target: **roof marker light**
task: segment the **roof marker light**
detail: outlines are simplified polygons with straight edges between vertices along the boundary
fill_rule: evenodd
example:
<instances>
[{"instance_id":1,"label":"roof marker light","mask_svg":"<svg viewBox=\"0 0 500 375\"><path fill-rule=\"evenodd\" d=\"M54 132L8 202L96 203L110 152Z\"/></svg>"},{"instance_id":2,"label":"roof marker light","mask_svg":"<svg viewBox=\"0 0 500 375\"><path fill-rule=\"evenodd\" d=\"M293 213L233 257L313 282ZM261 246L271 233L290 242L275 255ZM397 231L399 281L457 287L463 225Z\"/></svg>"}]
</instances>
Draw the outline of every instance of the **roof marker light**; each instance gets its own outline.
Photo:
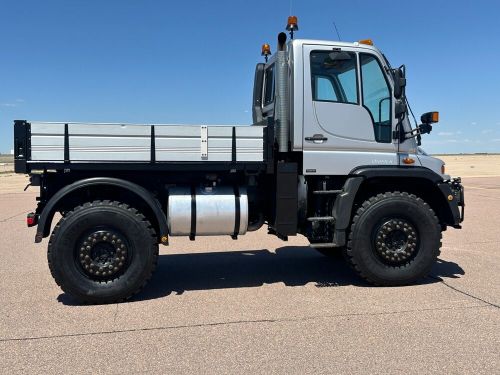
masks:
<instances>
[{"instance_id":1,"label":"roof marker light","mask_svg":"<svg viewBox=\"0 0 500 375\"><path fill-rule=\"evenodd\" d=\"M373 46L374 44L372 40L370 39L362 39L364 40L359 40L359 42L357 43L361 44Z\"/></svg>"}]
</instances>

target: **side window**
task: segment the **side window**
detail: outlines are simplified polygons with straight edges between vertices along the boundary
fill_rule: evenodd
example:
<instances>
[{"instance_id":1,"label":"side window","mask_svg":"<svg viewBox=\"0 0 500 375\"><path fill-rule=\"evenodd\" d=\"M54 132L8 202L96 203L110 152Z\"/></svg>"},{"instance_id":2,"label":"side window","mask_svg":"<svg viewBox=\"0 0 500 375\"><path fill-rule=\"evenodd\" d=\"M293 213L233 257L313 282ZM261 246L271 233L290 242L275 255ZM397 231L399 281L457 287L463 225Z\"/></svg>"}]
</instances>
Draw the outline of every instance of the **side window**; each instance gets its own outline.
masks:
<instances>
[{"instance_id":1,"label":"side window","mask_svg":"<svg viewBox=\"0 0 500 375\"><path fill-rule=\"evenodd\" d=\"M318 101L358 104L357 77L357 66L355 53L339 51L312 51L310 55L311 73L313 100Z\"/></svg>"},{"instance_id":2,"label":"side window","mask_svg":"<svg viewBox=\"0 0 500 375\"><path fill-rule=\"evenodd\" d=\"M274 85L274 65L273 63L265 72L265 76L264 97L263 106L265 107L272 103L273 103L274 99L275 83Z\"/></svg>"},{"instance_id":3,"label":"side window","mask_svg":"<svg viewBox=\"0 0 500 375\"><path fill-rule=\"evenodd\" d=\"M391 92L381 67L375 56L367 54L360 54L361 73L362 85L362 97L364 106L368 109L372 116L375 128L375 137L378 142L384 142L389 143L392 141L391 110Z\"/></svg>"}]
</instances>

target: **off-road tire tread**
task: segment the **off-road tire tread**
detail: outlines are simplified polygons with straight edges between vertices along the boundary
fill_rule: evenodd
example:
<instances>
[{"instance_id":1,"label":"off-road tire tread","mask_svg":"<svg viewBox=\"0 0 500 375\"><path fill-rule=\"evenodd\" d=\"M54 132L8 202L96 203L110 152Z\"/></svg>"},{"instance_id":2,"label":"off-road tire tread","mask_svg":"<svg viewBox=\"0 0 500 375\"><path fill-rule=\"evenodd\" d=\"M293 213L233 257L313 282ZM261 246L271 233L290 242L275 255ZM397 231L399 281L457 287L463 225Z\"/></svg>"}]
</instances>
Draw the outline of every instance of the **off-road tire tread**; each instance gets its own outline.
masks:
<instances>
[{"instance_id":1,"label":"off-road tire tread","mask_svg":"<svg viewBox=\"0 0 500 375\"><path fill-rule=\"evenodd\" d=\"M348 263L355 272L363 279L373 285L378 286L384 286L407 285L413 284L416 280L398 283L382 281L379 279L375 279L361 269L357 263L353 255L353 247L352 249L353 236L356 231L356 227L360 218L370 206L382 200L391 198L392 197L402 197L407 199L411 199L419 203L424 209L429 211L433 218L435 229L439 234L439 246L434 250L436 259L440 255L440 251L442 244L442 237L441 226L435 213L429 205L422 199L413 194L397 191L392 192L384 192L371 197L362 203L357 210L353 218L349 233L348 242L345 250L344 255ZM423 272L427 274L431 271L432 264ZM399 268L404 268L404 266L399 266Z\"/></svg>"},{"instance_id":2,"label":"off-road tire tread","mask_svg":"<svg viewBox=\"0 0 500 375\"><path fill-rule=\"evenodd\" d=\"M115 299L110 299L106 301L97 301L80 296L76 297L81 301L88 304L107 303L117 303L125 301L129 299L141 291L151 278L157 266L158 262L159 251L156 233L152 225L146 217L135 209L126 204L117 201L103 200L96 200L91 202L86 202L73 208L72 210L66 211L54 228L49 239L47 255L49 270L57 285L66 293L71 294L69 288L65 285L64 280L60 279L54 269L51 259L53 248L53 243L58 231L63 224L74 215L85 208L100 206L106 207L107 206L117 207L129 211L141 224L149 233L152 241L151 245L155 247L154 260L150 266L149 271L144 279L142 284L137 288L124 297ZM103 283L111 282L113 281L103 281Z\"/></svg>"}]
</instances>

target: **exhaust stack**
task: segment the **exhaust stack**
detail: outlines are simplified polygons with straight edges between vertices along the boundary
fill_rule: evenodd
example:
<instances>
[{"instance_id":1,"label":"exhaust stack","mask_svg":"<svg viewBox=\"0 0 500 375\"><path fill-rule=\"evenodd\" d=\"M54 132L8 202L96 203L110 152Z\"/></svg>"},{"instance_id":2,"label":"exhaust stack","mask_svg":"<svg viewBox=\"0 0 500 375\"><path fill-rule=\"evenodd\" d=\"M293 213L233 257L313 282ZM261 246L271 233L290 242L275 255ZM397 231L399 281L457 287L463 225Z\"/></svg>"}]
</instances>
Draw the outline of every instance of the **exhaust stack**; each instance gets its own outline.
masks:
<instances>
[{"instance_id":1,"label":"exhaust stack","mask_svg":"<svg viewBox=\"0 0 500 375\"><path fill-rule=\"evenodd\" d=\"M278 49L276 63L276 105L275 109L276 127L276 136L279 148L279 152L288 152L289 130L289 117L288 94L288 79L289 71L286 53L286 42L287 36L283 32L278 35Z\"/></svg>"}]
</instances>

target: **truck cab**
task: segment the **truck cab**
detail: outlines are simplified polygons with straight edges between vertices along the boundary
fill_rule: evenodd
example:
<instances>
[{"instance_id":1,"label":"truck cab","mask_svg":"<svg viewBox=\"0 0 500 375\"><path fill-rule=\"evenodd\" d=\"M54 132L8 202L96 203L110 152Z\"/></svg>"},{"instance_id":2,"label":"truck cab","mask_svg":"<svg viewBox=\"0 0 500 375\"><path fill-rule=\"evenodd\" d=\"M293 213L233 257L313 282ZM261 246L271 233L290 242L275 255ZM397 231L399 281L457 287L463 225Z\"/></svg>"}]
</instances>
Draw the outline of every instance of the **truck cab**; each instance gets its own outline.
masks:
<instances>
[{"instance_id":1,"label":"truck cab","mask_svg":"<svg viewBox=\"0 0 500 375\"><path fill-rule=\"evenodd\" d=\"M411 132L411 125L407 116L401 120L396 116L396 104L400 104L402 97L395 98L392 69L384 55L374 46L371 40L349 43L329 41L296 39L288 42L286 52L288 77L287 108L290 120L289 151L302 153L302 175L345 175L358 166L389 166L425 166L442 175L444 162L418 152L417 142L414 137L402 141L394 136L400 125L405 132ZM274 116L275 102L276 54L268 62L257 66L254 93L254 121L261 122ZM405 163L404 159L413 160L411 164Z\"/></svg>"}]
</instances>

